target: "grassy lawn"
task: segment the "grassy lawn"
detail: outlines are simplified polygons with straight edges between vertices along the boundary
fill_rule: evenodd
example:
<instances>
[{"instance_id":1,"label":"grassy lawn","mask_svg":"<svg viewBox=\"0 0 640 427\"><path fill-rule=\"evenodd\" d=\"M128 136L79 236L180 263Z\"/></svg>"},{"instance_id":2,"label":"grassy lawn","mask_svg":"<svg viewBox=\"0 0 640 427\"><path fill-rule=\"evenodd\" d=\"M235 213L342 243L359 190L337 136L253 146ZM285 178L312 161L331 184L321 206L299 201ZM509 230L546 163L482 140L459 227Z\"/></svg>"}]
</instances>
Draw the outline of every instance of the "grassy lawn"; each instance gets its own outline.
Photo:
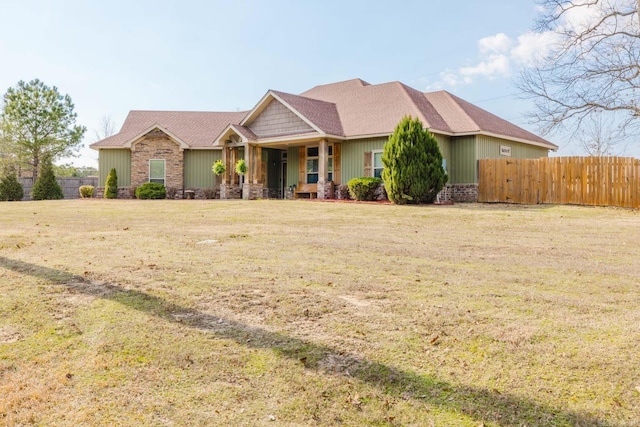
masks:
<instances>
[{"instance_id":1,"label":"grassy lawn","mask_svg":"<svg viewBox=\"0 0 640 427\"><path fill-rule=\"evenodd\" d=\"M640 212L620 209L536 206L470 205L406 207L301 201L191 201L68 200L68 201L0 203L0 425L144 425L163 426L258 425L579 426L640 426Z\"/></svg>"}]
</instances>

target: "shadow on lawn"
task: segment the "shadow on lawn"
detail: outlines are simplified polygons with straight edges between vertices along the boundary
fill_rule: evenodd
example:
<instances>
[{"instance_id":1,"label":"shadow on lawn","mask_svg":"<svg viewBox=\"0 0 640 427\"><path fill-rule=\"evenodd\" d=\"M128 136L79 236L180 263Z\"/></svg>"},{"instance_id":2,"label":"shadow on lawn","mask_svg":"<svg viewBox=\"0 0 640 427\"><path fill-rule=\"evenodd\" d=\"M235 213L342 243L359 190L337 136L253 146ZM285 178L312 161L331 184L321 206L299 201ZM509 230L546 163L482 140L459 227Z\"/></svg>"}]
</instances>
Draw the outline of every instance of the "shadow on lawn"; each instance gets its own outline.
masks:
<instances>
[{"instance_id":1,"label":"shadow on lawn","mask_svg":"<svg viewBox=\"0 0 640 427\"><path fill-rule=\"evenodd\" d=\"M170 303L164 299L139 291L126 289L118 285L94 282L67 272L7 258L0 256L0 267L20 273L45 279L76 292L116 301L130 308L173 322L185 324L196 329L209 332L252 348L268 348L285 357L303 361L306 368L317 369L328 375L347 375L373 385L386 394L396 397L413 399L427 404L462 413L479 421L492 421L501 426L526 425L608 426L612 424L604 420L540 404L495 390L449 384L431 376L423 375L357 357L334 348L222 318Z\"/></svg>"}]
</instances>

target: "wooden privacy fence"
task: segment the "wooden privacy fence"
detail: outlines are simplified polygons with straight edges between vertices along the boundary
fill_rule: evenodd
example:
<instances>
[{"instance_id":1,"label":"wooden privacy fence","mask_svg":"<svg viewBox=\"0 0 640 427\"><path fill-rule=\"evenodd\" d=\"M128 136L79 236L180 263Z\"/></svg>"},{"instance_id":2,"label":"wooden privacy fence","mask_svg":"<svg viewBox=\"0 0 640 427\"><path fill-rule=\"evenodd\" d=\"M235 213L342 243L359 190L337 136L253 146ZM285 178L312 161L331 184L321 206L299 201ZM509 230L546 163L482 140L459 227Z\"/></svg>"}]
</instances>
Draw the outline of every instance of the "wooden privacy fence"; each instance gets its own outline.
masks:
<instances>
[{"instance_id":1,"label":"wooden privacy fence","mask_svg":"<svg viewBox=\"0 0 640 427\"><path fill-rule=\"evenodd\" d=\"M552 157L535 159L483 159L479 161L479 179L478 202L497 202L531 204L566 204L612 206L640 208L640 160L627 157Z\"/></svg>"}]
</instances>

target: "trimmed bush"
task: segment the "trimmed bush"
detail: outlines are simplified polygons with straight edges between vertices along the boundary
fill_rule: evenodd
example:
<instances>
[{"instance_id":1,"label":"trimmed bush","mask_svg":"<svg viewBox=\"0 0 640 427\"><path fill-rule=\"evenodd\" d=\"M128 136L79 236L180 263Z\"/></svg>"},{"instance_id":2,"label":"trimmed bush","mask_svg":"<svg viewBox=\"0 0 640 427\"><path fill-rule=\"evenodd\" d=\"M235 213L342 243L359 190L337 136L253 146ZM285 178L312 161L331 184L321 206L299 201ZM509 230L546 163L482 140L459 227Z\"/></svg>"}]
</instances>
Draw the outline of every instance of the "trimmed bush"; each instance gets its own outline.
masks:
<instances>
[{"instance_id":1,"label":"trimmed bush","mask_svg":"<svg viewBox=\"0 0 640 427\"><path fill-rule=\"evenodd\" d=\"M39 174L32 188L31 193L33 200L53 200L64 199L63 190L56 180L54 173L51 155L46 154L41 161Z\"/></svg>"},{"instance_id":2,"label":"trimmed bush","mask_svg":"<svg viewBox=\"0 0 640 427\"><path fill-rule=\"evenodd\" d=\"M432 203L447 181L447 177L442 164L442 156L437 141L429 131L425 130L421 121L407 116L403 118L385 144L382 156L383 170L382 175L389 200L397 204L416 203Z\"/></svg>"},{"instance_id":3,"label":"trimmed bush","mask_svg":"<svg viewBox=\"0 0 640 427\"><path fill-rule=\"evenodd\" d=\"M94 186L88 185L84 185L79 187L79 193L82 199L83 198L92 198L94 194L95 188Z\"/></svg>"},{"instance_id":4,"label":"trimmed bush","mask_svg":"<svg viewBox=\"0 0 640 427\"><path fill-rule=\"evenodd\" d=\"M372 201L377 199L377 190L383 182L382 179L375 177L363 177L361 178L352 178L347 184L351 198L361 201Z\"/></svg>"},{"instance_id":5,"label":"trimmed bush","mask_svg":"<svg viewBox=\"0 0 640 427\"><path fill-rule=\"evenodd\" d=\"M118 197L118 190L117 173L115 168L112 168L109 173L106 180L104 194L104 198L114 199Z\"/></svg>"},{"instance_id":6,"label":"trimmed bush","mask_svg":"<svg viewBox=\"0 0 640 427\"><path fill-rule=\"evenodd\" d=\"M136 198L141 199L166 199L166 190L165 186L159 183L147 182L136 189Z\"/></svg>"},{"instance_id":7,"label":"trimmed bush","mask_svg":"<svg viewBox=\"0 0 640 427\"><path fill-rule=\"evenodd\" d=\"M18 181L17 176L16 169L12 166L7 166L2 177L0 179L0 201L19 201L23 199L24 195L24 190L22 184Z\"/></svg>"}]
</instances>

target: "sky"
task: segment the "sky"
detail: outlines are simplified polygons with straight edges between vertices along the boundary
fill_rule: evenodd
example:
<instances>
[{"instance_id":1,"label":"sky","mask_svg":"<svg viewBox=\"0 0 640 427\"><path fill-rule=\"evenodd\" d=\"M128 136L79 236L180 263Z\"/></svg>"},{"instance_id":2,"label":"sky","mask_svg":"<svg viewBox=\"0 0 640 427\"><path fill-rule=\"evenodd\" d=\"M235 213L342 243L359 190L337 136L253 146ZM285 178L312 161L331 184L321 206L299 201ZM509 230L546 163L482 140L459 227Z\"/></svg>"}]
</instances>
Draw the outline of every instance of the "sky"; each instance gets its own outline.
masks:
<instances>
[{"instance_id":1,"label":"sky","mask_svg":"<svg viewBox=\"0 0 640 427\"><path fill-rule=\"evenodd\" d=\"M532 102L520 98L514 83L521 67L527 65L544 46L544 41L530 33L538 13L535 0L382 1L374 0L306 0L162 1L0 0L0 93L20 82L37 78L73 98L78 123L87 127L79 157L67 160L78 166L97 166L98 152L87 147L94 142L102 117L109 116L120 128L129 110L249 111L270 88L296 94L318 85L356 78L375 84L398 80L421 91L444 89L526 129L538 132L525 114L533 108ZM561 147L557 155L581 155L580 147L555 136L548 139Z\"/></svg>"}]
</instances>

